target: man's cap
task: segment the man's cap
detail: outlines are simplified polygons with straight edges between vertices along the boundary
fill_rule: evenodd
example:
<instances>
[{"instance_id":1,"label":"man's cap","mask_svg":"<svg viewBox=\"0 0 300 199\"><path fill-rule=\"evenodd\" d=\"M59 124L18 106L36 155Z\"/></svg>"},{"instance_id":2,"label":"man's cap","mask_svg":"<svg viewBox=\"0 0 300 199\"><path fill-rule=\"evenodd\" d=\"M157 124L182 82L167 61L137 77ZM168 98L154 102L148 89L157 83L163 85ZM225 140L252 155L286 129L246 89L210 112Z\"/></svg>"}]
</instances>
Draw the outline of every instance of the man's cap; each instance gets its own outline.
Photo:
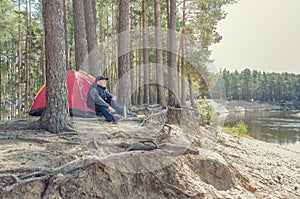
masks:
<instances>
[{"instance_id":1,"label":"man's cap","mask_svg":"<svg viewBox=\"0 0 300 199\"><path fill-rule=\"evenodd\" d=\"M108 80L110 78L102 76L98 76L95 78L95 82L99 81L100 80Z\"/></svg>"}]
</instances>

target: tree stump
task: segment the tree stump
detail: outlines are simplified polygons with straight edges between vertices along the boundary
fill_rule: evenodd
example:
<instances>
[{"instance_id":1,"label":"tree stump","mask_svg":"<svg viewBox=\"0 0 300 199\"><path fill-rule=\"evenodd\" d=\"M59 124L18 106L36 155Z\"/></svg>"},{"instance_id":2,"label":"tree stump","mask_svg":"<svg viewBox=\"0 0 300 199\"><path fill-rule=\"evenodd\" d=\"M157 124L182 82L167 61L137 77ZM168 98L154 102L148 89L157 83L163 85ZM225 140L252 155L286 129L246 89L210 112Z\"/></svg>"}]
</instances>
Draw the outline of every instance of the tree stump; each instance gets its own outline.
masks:
<instances>
[{"instance_id":1,"label":"tree stump","mask_svg":"<svg viewBox=\"0 0 300 199\"><path fill-rule=\"evenodd\" d=\"M200 116L197 109L194 109L190 107L173 107L169 106L168 108L167 115L167 122L170 124L172 124L180 126L182 128L187 127L193 129L198 129L199 124L200 120Z\"/></svg>"}]
</instances>

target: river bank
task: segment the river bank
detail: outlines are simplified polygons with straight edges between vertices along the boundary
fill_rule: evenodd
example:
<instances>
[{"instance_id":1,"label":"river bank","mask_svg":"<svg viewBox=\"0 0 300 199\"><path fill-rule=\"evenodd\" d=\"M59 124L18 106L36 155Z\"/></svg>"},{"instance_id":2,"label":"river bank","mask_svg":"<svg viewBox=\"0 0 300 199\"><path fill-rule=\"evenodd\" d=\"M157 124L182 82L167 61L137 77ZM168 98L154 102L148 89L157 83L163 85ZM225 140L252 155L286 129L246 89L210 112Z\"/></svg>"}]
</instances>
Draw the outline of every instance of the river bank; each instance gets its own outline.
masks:
<instances>
[{"instance_id":1,"label":"river bank","mask_svg":"<svg viewBox=\"0 0 300 199\"><path fill-rule=\"evenodd\" d=\"M212 100L215 105L215 107L216 111L220 113L233 112L239 112L266 111L273 111L278 110L276 111L296 110L300 110L300 106L296 104L282 103L264 103L254 102L242 100L230 100L232 101L225 100L216 99Z\"/></svg>"},{"instance_id":2,"label":"river bank","mask_svg":"<svg viewBox=\"0 0 300 199\"><path fill-rule=\"evenodd\" d=\"M43 131L1 131L0 142L0 199L19 198L127 198L133 199L148 198L206 198L210 199L219 198L238 199L243 198L279 199L284 198L295 199L300 197L300 153L285 149L277 145L267 143L252 139L238 138L209 128L200 126L197 132L191 137L192 129L186 129L182 131L175 126L168 126L162 134L148 126L142 127L136 122L124 121L116 125L108 124L103 121L79 119L75 118L73 122L79 132L53 135ZM183 139L191 139L190 143L184 146L184 151L178 153L177 149Z\"/></svg>"}]
</instances>

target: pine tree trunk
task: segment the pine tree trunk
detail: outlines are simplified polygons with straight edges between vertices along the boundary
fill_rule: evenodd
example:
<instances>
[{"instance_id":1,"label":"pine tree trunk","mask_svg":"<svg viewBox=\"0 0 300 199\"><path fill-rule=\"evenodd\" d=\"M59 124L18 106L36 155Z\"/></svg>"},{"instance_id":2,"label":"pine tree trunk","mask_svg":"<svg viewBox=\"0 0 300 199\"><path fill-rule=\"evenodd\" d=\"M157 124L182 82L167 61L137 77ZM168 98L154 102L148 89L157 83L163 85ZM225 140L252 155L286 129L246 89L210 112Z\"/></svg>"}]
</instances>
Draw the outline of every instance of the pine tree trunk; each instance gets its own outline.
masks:
<instances>
[{"instance_id":1,"label":"pine tree trunk","mask_svg":"<svg viewBox=\"0 0 300 199\"><path fill-rule=\"evenodd\" d=\"M138 104L141 105L143 104L143 98L144 100L143 93L144 95L143 88L143 82L142 77L143 79L143 74L142 57L142 37L138 37L140 38L139 41L138 58L137 67L139 67L139 72L138 76L139 80L138 83ZM142 17L141 15L139 19L140 29L140 35L142 35Z\"/></svg>"},{"instance_id":2,"label":"pine tree trunk","mask_svg":"<svg viewBox=\"0 0 300 199\"><path fill-rule=\"evenodd\" d=\"M155 29L156 49L156 73L157 93L157 103L160 104L165 104L164 82L164 73L163 58L162 43L162 39L161 20L161 7L160 0L155 0L154 4L155 12Z\"/></svg>"},{"instance_id":3,"label":"pine tree trunk","mask_svg":"<svg viewBox=\"0 0 300 199\"><path fill-rule=\"evenodd\" d=\"M110 77L109 65L111 64L110 59L111 61L110 57L111 57L110 53L108 49L111 49L109 48L105 48L105 50L103 46L103 58L102 56L103 62L103 68L106 70L102 72L106 77ZM110 8L109 4L109 0L106 0L106 6L105 4L106 10L105 9L106 20L106 31L107 29L106 35L109 35L108 31L110 27L109 20L110 15L109 14L109 8ZM111 37L107 37L106 41L105 42L106 46L108 47L112 46L110 44ZM107 82L107 87L111 92L111 80ZM103 28L104 30L104 27Z\"/></svg>"},{"instance_id":4,"label":"pine tree trunk","mask_svg":"<svg viewBox=\"0 0 300 199\"><path fill-rule=\"evenodd\" d=\"M18 117L20 120L21 116L21 111L22 99L21 82L21 69L22 59L21 42L21 11L21 0L19 0L18 5L19 16L18 33Z\"/></svg>"},{"instance_id":5,"label":"pine tree trunk","mask_svg":"<svg viewBox=\"0 0 300 199\"><path fill-rule=\"evenodd\" d=\"M133 73L135 72L134 67L134 53L132 49L133 49L133 41L132 37L133 23L133 10L131 6L130 9L130 50L130 76L131 82L130 80L131 90L131 104L136 104L136 93L134 89L135 87L135 80L137 79L135 74Z\"/></svg>"},{"instance_id":6,"label":"pine tree trunk","mask_svg":"<svg viewBox=\"0 0 300 199\"><path fill-rule=\"evenodd\" d=\"M8 94L10 90L9 89L9 81L5 84L7 84L7 90L4 90L3 95L4 93L4 107L6 110L7 114L7 118L8 120L12 119L9 117L11 116L10 111L10 103L8 99L7 101L7 92ZM5 41L6 46L5 53L7 54L5 54L7 58L6 61L6 66L8 67L7 70L8 70L7 73L7 77L5 79L9 80L10 78L10 72L9 70L10 64L9 51L10 47L8 45L8 40L6 35L6 43Z\"/></svg>"},{"instance_id":7,"label":"pine tree trunk","mask_svg":"<svg viewBox=\"0 0 300 199\"><path fill-rule=\"evenodd\" d=\"M103 1L105 0L100 0L99 7L99 30L100 38L99 36L100 50L100 70L102 75L106 76L105 62L104 49L104 35L103 18L103 9L104 5Z\"/></svg>"},{"instance_id":8,"label":"pine tree trunk","mask_svg":"<svg viewBox=\"0 0 300 199\"><path fill-rule=\"evenodd\" d=\"M42 72L42 83L43 85L46 81L45 63L45 34L44 29L42 33L41 33L42 49L40 64Z\"/></svg>"},{"instance_id":9,"label":"pine tree trunk","mask_svg":"<svg viewBox=\"0 0 300 199\"><path fill-rule=\"evenodd\" d=\"M63 0L63 8L64 14L63 19L64 19L65 35L65 42L66 48L65 46L65 51L66 70L69 70L70 68L69 64L68 51L68 28L67 24L68 26L67 21L67 11L66 0Z\"/></svg>"},{"instance_id":10,"label":"pine tree trunk","mask_svg":"<svg viewBox=\"0 0 300 199\"><path fill-rule=\"evenodd\" d=\"M94 76L98 76L100 73L100 66L98 48L97 42L96 27L96 23L94 19L94 11L92 0L84 0L84 9L85 17L86 33L88 48L89 69L89 73Z\"/></svg>"},{"instance_id":11,"label":"pine tree trunk","mask_svg":"<svg viewBox=\"0 0 300 199\"><path fill-rule=\"evenodd\" d=\"M130 88L130 84L127 82L130 81L130 64L129 41L129 0L119 0L119 6L118 27L118 34L119 32L118 39L118 99L120 104L124 106L129 107L130 103L130 94L131 96Z\"/></svg>"},{"instance_id":12,"label":"pine tree trunk","mask_svg":"<svg viewBox=\"0 0 300 199\"><path fill-rule=\"evenodd\" d=\"M97 0L91 0L92 3L93 17L95 25L96 28L97 26L97 17L96 19L97 13L97 8L96 10L97 4Z\"/></svg>"},{"instance_id":13,"label":"pine tree trunk","mask_svg":"<svg viewBox=\"0 0 300 199\"><path fill-rule=\"evenodd\" d=\"M193 90L192 83L191 75L189 74L188 73L188 77L189 91L190 96L191 106L195 109L197 109L197 106L195 102L194 94Z\"/></svg>"},{"instance_id":14,"label":"pine tree trunk","mask_svg":"<svg viewBox=\"0 0 300 199\"><path fill-rule=\"evenodd\" d=\"M139 104L139 88L140 82L139 84L140 79L139 74L139 58L138 60L139 50L137 49L136 48L135 53L136 60L135 64L136 62L135 67L136 81L135 85L136 84L135 97L135 101L136 103L134 104Z\"/></svg>"},{"instance_id":15,"label":"pine tree trunk","mask_svg":"<svg viewBox=\"0 0 300 199\"><path fill-rule=\"evenodd\" d=\"M52 133L59 133L66 129L67 127L69 113L68 104L68 96L66 84L66 66L65 35L65 31L64 20L63 2L59 0L54 0L50 1L46 0L43 0L43 11L45 34L46 67L46 106L45 111L42 116L41 120L43 128L44 128Z\"/></svg>"},{"instance_id":16,"label":"pine tree trunk","mask_svg":"<svg viewBox=\"0 0 300 199\"><path fill-rule=\"evenodd\" d=\"M3 88L2 81L2 61L3 59L1 53L0 56L0 87ZM2 107L2 95L3 89L1 89L0 92L0 122L2 119L2 112L3 114ZM2 46L2 43L0 43L0 46Z\"/></svg>"},{"instance_id":17,"label":"pine tree trunk","mask_svg":"<svg viewBox=\"0 0 300 199\"><path fill-rule=\"evenodd\" d=\"M34 97L33 93L34 87L33 82L33 78L31 77L31 73L33 66L31 63L31 60L33 60L33 42L32 38L33 26L31 17L32 15L32 2L33 1L29 0L28 3L29 10L27 11L29 12L28 15L28 51L28 77L29 77L28 81L28 85L29 91L27 94L29 96L28 107L28 109L31 105L32 100Z\"/></svg>"},{"instance_id":18,"label":"pine tree trunk","mask_svg":"<svg viewBox=\"0 0 300 199\"><path fill-rule=\"evenodd\" d=\"M149 94L150 92L150 87L149 83L150 77L149 63L149 59L148 40L148 24L147 13L147 9L146 0L143 0L142 3L143 21L142 25L143 31L143 56L144 74L144 103L149 104L150 100Z\"/></svg>"},{"instance_id":19,"label":"pine tree trunk","mask_svg":"<svg viewBox=\"0 0 300 199\"><path fill-rule=\"evenodd\" d=\"M29 39L30 29L29 24L29 15L27 14L25 21L26 25L26 29L25 48L25 94L26 92L25 99L25 109L29 108L30 96L30 83L29 74L30 74L29 67L30 69L29 63L30 65L29 58ZM28 5L27 0L26 3L26 13L28 13Z\"/></svg>"},{"instance_id":20,"label":"pine tree trunk","mask_svg":"<svg viewBox=\"0 0 300 199\"><path fill-rule=\"evenodd\" d=\"M10 100L9 98L10 104L10 119L14 119L15 117L16 98L15 97L15 61L12 56L10 62L9 67L10 73L9 78L10 96ZM10 43L11 44L10 48L11 50L10 55L14 55L14 45L12 40Z\"/></svg>"},{"instance_id":21,"label":"pine tree trunk","mask_svg":"<svg viewBox=\"0 0 300 199\"><path fill-rule=\"evenodd\" d=\"M176 1L171 1L170 4L169 28L168 39L169 43L168 56L168 90L169 88L168 96L168 105L171 106L177 106L178 104L178 86L177 82L178 80L177 76L176 59L176 55L175 53L177 48L176 45Z\"/></svg>"},{"instance_id":22,"label":"pine tree trunk","mask_svg":"<svg viewBox=\"0 0 300 199\"><path fill-rule=\"evenodd\" d=\"M185 36L186 32L185 25L186 16L185 7L186 9L185 4L186 0L183 0L183 17L182 19L183 23L183 27L181 37L181 103L184 107L186 104L186 82L185 84L186 69L184 63L185 65Z\"/></svg>"},{"instance_id":23,"label":"pine tree trunk","mask_svg":"<svg viewBox=\"0 0 300 199\"><path fill-rule=\"evenodd\" d=\"M86 53L86 40L85 21L83 1L85 0L73 0L73 12L74 18L73 16L74 22L74 31L75 51L75 58L76 70L84 70L84 65L83 67L84 61L84 60L86 56L85 51Z\"/></svg>"}]
</instances>

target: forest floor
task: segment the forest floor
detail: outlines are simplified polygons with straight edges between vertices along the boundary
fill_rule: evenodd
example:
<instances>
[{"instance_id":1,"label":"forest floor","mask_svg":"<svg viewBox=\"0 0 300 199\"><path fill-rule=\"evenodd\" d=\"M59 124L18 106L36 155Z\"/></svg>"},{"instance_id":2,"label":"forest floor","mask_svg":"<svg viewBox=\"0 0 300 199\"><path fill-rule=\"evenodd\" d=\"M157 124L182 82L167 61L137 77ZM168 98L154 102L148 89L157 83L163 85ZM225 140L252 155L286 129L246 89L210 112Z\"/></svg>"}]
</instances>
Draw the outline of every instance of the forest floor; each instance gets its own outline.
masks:
<instances>
[{"instance_id":1,"label":"forest floor","mask_svg":"<svg viewBox=\"0 0 300 199\"><path fill-rule=\"evenodd\" d=\"M284 198L293 199L300 198L300 153L288 150L276 145L252 139L238 138L218 131L206 126L199 126L196 130L194 129L162 124L148 117L142 125L138 119L121 121L116 124L110 124L101 119L72 118L71 121L78 132L68 132L56 135L42 130L4 130L1 122L0 139L0 199L15 198L132 198L138 199L145 198L242 198L262 198L279 199ZM31 117L17 122L23 123L38 119Z\"/></svg>"}]
</instances>

